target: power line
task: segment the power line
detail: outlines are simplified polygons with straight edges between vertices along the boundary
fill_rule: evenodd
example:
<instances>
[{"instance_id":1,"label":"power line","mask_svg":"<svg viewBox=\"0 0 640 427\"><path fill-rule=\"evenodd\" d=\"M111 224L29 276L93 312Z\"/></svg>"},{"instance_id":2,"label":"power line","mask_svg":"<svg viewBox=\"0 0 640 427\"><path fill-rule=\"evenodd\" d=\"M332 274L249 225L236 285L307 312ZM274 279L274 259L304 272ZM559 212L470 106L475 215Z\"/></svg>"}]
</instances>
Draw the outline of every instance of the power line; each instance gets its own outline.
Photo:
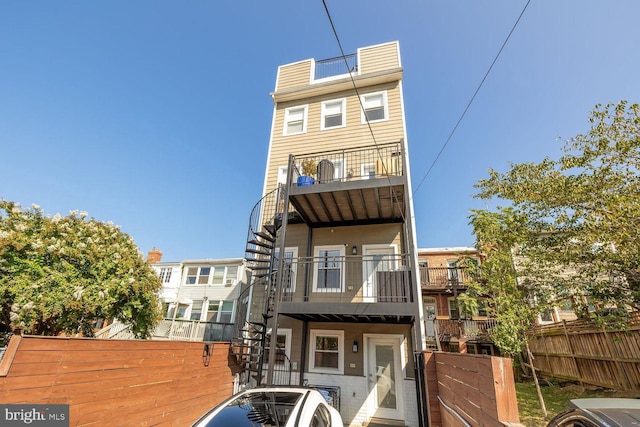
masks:
<instances>
[{"instance_id":1,"label":"power line","mask_svg":"<svg viewBox=\"0 0 640 427\"><path fill-rule=\"evenodd\" d=\"M380 160L383 160L374 132L364 108L363 102L353 76L353 74L341 44L341 42L334 24L332 18L325 0L322 0L325 10L327 16L340 50L341 56L349 72L350 79L360 106L362 112L364 112L364 117ZM386 163L382 161L382 167L389 183L389 190L392 197L396 203L399 203L398 196L394 190L387 168ZM400 209L400 214L403 220L406 221L404 213L402 209Z\"/></svg>"},{"instance_id":2,"label":"power line","mask_svg":"<svg viewBox=\"0 0 640 427\"><path fill-rule=\"evenodd\" d=\"M526 10L531 1L532 0L528 0L506 38L490 66L484 76L454 127L436 157L420 182L413 192L413 196L415 199L415 195L428 176L452 138L457 129L476 97L495 64Z\"/></svg>"}]
</instances>

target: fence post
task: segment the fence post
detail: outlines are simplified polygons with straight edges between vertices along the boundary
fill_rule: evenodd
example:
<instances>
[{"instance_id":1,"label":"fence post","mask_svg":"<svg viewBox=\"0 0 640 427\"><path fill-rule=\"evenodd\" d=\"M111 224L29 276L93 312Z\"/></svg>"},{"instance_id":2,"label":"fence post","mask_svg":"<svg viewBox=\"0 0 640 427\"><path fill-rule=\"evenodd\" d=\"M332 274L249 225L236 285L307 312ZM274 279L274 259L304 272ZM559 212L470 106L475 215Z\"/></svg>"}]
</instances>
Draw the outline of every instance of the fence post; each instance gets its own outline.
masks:
<instances>
[{"instance_id":1,"label":"fence post","mask_svg":"<svg viewBox=\"0 0 640 427\"><path fill-rule=\"evenodd\" d=\"M571 340L569 337L566 325L566 320L563 320L562 323L565 336L571 353L571 357L576 368L577 374L580 379L578 384L583 385L582 376L583 378L582 373L576 357L574 348Z\"/></svg>"}]
</instances>

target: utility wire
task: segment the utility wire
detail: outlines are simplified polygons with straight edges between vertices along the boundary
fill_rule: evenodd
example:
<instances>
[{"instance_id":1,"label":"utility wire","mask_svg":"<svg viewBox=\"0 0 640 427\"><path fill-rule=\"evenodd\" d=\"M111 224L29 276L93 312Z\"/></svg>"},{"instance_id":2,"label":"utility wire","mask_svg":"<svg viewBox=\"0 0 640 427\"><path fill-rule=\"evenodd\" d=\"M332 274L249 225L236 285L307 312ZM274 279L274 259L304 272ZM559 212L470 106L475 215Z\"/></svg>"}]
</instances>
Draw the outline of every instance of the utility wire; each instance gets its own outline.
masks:
<instances>
[{"instance_id":1,"label":"utility wire","mask_svg":"<svg viewBox=\"0 0 640 427\"><path fill-rule=\"evenodd\" d=\"M473 102L498 59L525 12L531 0L528 0L506 38L490 66L484 76L457 122L456 123L453 129L426 173L413 192L413 196L415 199L415 195L428 176L452 138L458 127L462 121Z\"/></svg>"},{"instance_id":2,"label":"utility wire","mask_svg":"<svg viewBox=\"0 0 640 427\"><path fill-rule=\"evenodd\" d=\"M381 161L384 160L381 153L371 125L367 116L361 97L354 79L353 74L343 49L342 45L325 0L322 0L323 5L330 24L339 48L340 50L341 56L349 73L352 84L360 105L361 111L363 111L366 122L374 144L376 147L378 155ZM392 197L396 203L400 203L398 197L393 188L387 168L386 163L382 161L381 164L385 174L389 183L389 190ZM404 213L402 209L398 209L403 220L406 221Z\"/></svg>"}]
</instances>

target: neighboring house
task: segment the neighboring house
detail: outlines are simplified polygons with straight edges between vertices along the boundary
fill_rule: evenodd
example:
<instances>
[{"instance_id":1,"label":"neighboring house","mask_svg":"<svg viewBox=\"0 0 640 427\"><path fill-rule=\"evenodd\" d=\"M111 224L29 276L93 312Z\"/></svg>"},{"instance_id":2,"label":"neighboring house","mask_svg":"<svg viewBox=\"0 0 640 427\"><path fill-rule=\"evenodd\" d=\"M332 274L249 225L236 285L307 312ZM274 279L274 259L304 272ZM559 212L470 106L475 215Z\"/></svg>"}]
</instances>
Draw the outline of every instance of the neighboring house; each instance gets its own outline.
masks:
<instances>
[{"instance_id":1,"label":"neighboring house","mask_svg":"<svg viewBox=\"0 0 640 427\"><path fill-rule=\"evenodd\" d=\"M236 333L235 322L236 303L239 289L248 282L247 271L242 258L189 260L178 262L162 262L162 252L155 248L148 252L147 261L160 277L162 284L159 295L163 313L163 318L157 325L152 333L151 339L183 340L197 341L230 341ZM132 338L128 326L116 321L95 335L100 338L116 338L121 339Z\"/></svg>"},{"instance_id":2,"label":"neighboring house","mask_svg":"<svg viewBox=\"0 0 640 427\"><path fill-rule=\"evenodd\" d=\"M485 298L479 300L478 309L474 312L466 312L458 299L465 291L473 278L465 265L471 262L480 263L482 258L475 247L446 247L444 248L424 248L418 249L426 339L428 347L444 351L454 352L497 355L497 350L488 336L488 330L495 324L495 320L488 317Z\"/></svg>"},{"instance_id":3,"label":"neighboring house","mask_svg":"<svg viewBox=\"0 0 640 427\"><path fill-rule=\"evenodd\" d=\"M311 59L279 66L273 98L274 110L262 198L251 214L246 254L248 268L252 270L251 283L240 292L238 319L249 321L242 325L244 342L236 342L236 356L247 363L246 385L283 383L321 385L336 396L342 395L341 413L346 422L356 426L377 419L395 420L408 426L418 425L414 353L423 350L420 294L402 89L403 70L397 41L358 49L357 54L321 61ZM268 345L275 330L277 346Z\"/></svg>"}]
</instances>

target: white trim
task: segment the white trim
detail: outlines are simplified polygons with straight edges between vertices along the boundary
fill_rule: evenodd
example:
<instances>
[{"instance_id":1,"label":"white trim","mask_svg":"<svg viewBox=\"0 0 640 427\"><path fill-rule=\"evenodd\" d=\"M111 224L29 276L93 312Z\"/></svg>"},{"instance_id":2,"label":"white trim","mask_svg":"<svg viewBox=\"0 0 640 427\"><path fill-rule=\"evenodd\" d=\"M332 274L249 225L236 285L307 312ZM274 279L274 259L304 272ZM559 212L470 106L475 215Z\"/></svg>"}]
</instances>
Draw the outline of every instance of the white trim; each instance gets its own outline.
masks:
<instances>
[{"instance_id":1,"label":"white trim","mask_svg":"<svg viewBox=\"0 0 640 427\"><path fill-rule=\"evenodd\" d=\"M395 361L395 367L397 371L395 380L397 409L399 419L403 419L405 415L404 410L404 382L407 378L406 366L405 345L406 337L402 334L363 334L363 341L364 347L363 351L364 365L364 373L368 378L370 371L370 359L369 348L371 340L380 341L389 341L393 343L394 347L394 354L396 349L398 350L397 357ZM376 404L374 401L375 395L372 391L373 383L369 380L368 385L366 404L368 417L375 416Z\"/></svg>"},{"instance_id":2,"label":"white trim","mask_svg":"<svg viewBox=\"0 0 640 427\"><path fill-rule=\"evenodd\" d=\"M292 329L288 328L278 328L277 331L276 335L284 335L285 337L285 354L290 360L291 358L291 345L292 333ZM267 335L271 335L272 331L272 327L267 330ZM277 342L277 337L276 340Z\"/></svg>"},{"instance_id":3,"label":"white trim","mask_svg":"<svg viewBox=\"0 0 640 427\"><path fill-rule=\"evenodd\" d=\"M308 112L308 104L303 105L299 105L291 107L285 109L284 115L283 126L283 136L287 136L303 134L307 132ZM288 133L289 115L293 110L302 110L302 130L294 132Z\"/></svg>"},{"instance_id":4,"label":"white trim","mask_svg":"<svg viewBox=\"0 0 640 427\"><path fill-rule=\"evenodd\" d=\"M345 259L345 245L322 245L314 247L314 258L313 281L312 292L323 293L337 293L344 292L345 288L345 267L344 263ZM318 288L318 272L320 251L327 251L329 250L338 250L340 259L337 260L340 267L340 288Z\"/></svg>"},{"instance_id":5,"label":"white trim","mask_svg":"<svg viewBox=\"0 0 640 427\"><path fill-rule=\"evenodd\" d=\"M361 107L361 124L366 124L367 120L365 112L366 110L366 98L371 97L382 95L382 105L384 113L384 118L375 120L369 120L368 123L373 123L387 121L389 120L389 110L387 92L386 90L383 91L373 92L360 95Z\"/></svg>"},{"instance_id":6,"label":"white trim","mask_svg":"<svg viewBox=\"0 0 640 427\"><path fill-rule=\"evenodd\" d=\"M344 330L334 330L310 329L309 358L309 372L314 373L340 374L344 374ZM334 336L338 338L338 369L322 368L317 368L313 366L315 361L315 338L318 336L327 336L331 337Z\"/></svg>"},{"instance_id":7,"label":"white trim","mask_svg":"<svg viewBox=\"0 0 640 427\"><path fill-rule=\"evenodd\" d=\"M292 284L290 292L295 292L297 277L298 251L298 246L294 247L285 247L285 254L290 251L292 254ZM279 253L279 248L276 248L274 253L277 257Z\"/></svg>"},{"instance_id":8,"label":"white trim","mask_svg":"<svg viewBox=\"0 0 640 427\"><path fill-rule=\"evenodd\" d=\"M363 302L375 302L377 293L377 284L373 281L369 284L369 277L373 272L369 271L370 265L370 261L366 256L374 254L369 252L384 251L386 255L392 255L391 262L391 270L398 270L398 260L396 255L398 254L398 244L362 244L362 251L363 261L362 265L363 281L362 286ZM388 249L392 249L391 254L387 253Z\"/></svg>"},{"instance_id":9,"label":"white trim","mask_svg":"<svg viewBox=\"0 0 640 427\"><path fill-rule=\"evenodd\" d=\"M321 111L320 130L328 130L341 128L346 127L346 98L342 98L338 99L334 99L321 102ZM337 104L340 103L341 124L337 126L326 127L325 123L327 104Z\"/></svg>"}]
</instances>

